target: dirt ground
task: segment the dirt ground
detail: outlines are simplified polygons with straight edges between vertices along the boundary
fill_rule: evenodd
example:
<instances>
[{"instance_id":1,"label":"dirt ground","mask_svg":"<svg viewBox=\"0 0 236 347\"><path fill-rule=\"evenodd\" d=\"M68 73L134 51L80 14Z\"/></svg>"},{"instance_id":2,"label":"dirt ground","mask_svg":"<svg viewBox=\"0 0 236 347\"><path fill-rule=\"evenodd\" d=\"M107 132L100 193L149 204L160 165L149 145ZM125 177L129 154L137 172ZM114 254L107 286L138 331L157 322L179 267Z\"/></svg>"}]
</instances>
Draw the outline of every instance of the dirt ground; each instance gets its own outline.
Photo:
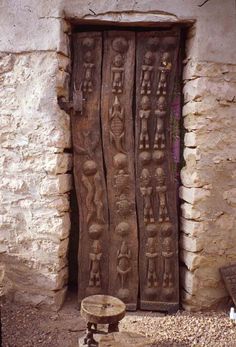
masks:
<instances>
[{"instance_id":1,"label":"dirt ground","mask_svg":"<svg viewBox=\"0 0 236 347\"><path fill-rule=\"evenodd\" d=\"M126 317L120 322L120 330L135 332L140 334L145 335L155 342L155 346L166 347L170 346L181 347L201 347L205 346L210 347L236 347L236 326L228 319L228 312L224 311L217 312L191 313L180 311L173 315L166 315L159 313L139 311L134 313L127 313ZM78 347L78 337L83 336L85 329L85 322L80 316L76 301L76 295L70 294L62 309L57 313L31 307L28 305L22 305L10 303L5 303L2 308L2 328L3 342L2 347Z\"/></svg>"}]
</instances>

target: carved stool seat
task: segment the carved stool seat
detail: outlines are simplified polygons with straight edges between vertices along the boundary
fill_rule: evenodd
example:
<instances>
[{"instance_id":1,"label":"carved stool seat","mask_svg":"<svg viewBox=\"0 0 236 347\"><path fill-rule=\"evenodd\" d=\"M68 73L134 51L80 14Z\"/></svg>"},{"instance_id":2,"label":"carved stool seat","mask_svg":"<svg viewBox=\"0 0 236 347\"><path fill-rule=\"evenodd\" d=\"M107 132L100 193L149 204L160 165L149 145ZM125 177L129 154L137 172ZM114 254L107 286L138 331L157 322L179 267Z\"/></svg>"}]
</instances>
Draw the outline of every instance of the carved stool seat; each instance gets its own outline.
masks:
<instances>
[{"instance_id":1,"label":"carved stool seat","mask_svg":"<svg viewBox=\"0 0 236 347\"><path fill-rule=\"evenodd\" d=\"M82 300L81 305L81 316L86 320L87 324L87 333L83 341L82 345L80 341L80 346L87 346L89 347L98 346L98 342L96 342L93 335L101 333L97 328L97 325L102 324L108 324L108 333L117 332L119 331L118 326L119 322L125 315L125 304L120 300L114 297L106 295L92 295Z\"/></svg>"}]
</instances>

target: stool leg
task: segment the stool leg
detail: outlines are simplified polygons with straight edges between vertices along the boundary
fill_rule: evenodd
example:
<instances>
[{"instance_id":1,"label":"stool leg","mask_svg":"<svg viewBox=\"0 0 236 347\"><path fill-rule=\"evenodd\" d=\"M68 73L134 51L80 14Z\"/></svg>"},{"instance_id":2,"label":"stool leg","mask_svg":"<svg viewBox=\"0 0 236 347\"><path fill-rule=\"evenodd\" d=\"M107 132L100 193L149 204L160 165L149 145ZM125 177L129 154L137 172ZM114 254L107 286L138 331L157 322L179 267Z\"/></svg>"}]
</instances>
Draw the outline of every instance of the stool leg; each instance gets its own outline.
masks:
<instances>
[{"instance_id":1,"label":"stool leg","mask_svg":"<svg viewBox=\"0 0 236 347\"><path fill-rule=\"evenodd\" d=\"M89 347L97 346L97 342L94 340L93 335L92 326L93 324L88 322L87 325L87 332L85 337L84 342Z\"/></svg>"},{"instance_id":2,"label":"stool leg","mask_svg":"<svg viewBox=\"0 0 236 347\"><path fill-rule=\"evenodd\" d=\"M109 324L108 329L108 333L117 332L119 332L119 323L111 323L113 324Z\"/></svg>"}]
</instances>

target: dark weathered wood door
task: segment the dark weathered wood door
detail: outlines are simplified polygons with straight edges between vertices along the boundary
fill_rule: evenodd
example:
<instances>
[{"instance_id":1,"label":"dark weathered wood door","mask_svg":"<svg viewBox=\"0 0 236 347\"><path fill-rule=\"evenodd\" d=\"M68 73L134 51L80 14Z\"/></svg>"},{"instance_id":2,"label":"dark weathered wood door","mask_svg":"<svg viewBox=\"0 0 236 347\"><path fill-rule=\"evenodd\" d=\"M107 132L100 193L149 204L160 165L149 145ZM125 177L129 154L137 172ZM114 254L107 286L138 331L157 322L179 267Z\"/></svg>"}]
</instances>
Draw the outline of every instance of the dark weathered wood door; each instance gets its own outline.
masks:
<instances>
[{"instance_id":1,"label":"dark weathered wood door","mask_svg":"<svg viewBox=\"0 0 236 347\"><path fill-rule=\"evenodd\" d=\"M173 133L178 121L175 114L177 106L179 78L177 73L178 59L179 31L118 31L104 31L75 33L73 39L73 71L72 88L81 104L80 111L72 113L72 132L74 151L74 174L79 210L80 232L78 259L79 270L78 281L78 292L79 302L86 296L101 293L113 295L123 300L129 309L136 309L137 305L143 309L171 311L178 308L179 296L178 241L176 159L173 152Z\"/></svg>"}]
</instances>

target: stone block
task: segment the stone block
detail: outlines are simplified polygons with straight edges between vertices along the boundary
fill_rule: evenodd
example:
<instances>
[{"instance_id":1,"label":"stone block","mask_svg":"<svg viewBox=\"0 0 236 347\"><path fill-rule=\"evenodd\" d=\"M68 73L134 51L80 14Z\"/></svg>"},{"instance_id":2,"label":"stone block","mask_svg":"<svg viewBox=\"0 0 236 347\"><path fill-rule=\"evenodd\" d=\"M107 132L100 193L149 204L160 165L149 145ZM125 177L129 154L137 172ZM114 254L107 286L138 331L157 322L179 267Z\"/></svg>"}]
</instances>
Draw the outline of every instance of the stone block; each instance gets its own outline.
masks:
<instances>
[{"instance_id":1,"label":"stone block","mask_svg":"<svg viewBox=\"0 0 236 347\"><path fill-rule=\"evenodd\" d=\"M209 196L210 198L210 190L202 188L189 188L182 186L179 189L179 197L185 201L191 204L194 204L200 201L205 201Z\"/></svg>"},{"instance_id":2,"label":"stone block","mask_svg":"<svg viewBox=\"0 0 236 347\"><path fill-rule=\"evenodd\" d=\"M205 97L209 96L214 97L219 100L229 100L227 101L233 100L235 93L235 87L234 83L230 82L223 81L220 79L210 79L206 77L202 77L200 78L194 79L190 81L185 85L183 90L184 94L184 98L185 102L194 101L201 102Z\"/></svg>"},{"instance_id":3,"label":"stone block","mask_svg":"<svg viewBox=\"0 0 236 347\"><path fill-rule=\"evenodd\" d=\"M67 101L69 97L69 87L70 77L69 73L66 72L62 70L58 70L57 75L56 85L57 95L58 97L62 97L66 98Z\"/></svg>"},{"instance_id":4,"label":"stone block","mask_svg":"<svg viewBox=\"0 0 236 347\"><path fill-rule=\"evenodd\" d=\"M66 294L67 290L67 286L57 291L47 291L42 293L38 292L32 292L29 290L25 290L21 289L15 290L14 299L16 302L25 303L29 303L29 302L34 306L41 308L52 309L50 310L58 311L61 307L65 299Z\"/></svg>"},{"instance_id":5,"label":"stone block","mask_svg":"<svg viewBox=\"0 0 236 347\"><path fill-rule=\"evenodd\" d=\"M189 156L188 158L189 160L187 166L182 169L180 174L182 183L185 187L190 187L188 188L194 187L198 188L202 187L208 183L201 178L200 177L199 173L196 169L196 162L194 157L190 158Z\"/></svg>"},{"instance_id":6,"label":"stone block","mask_svg":"<svg viewBox=\"0 0 236 347\"><path fill-rule=\"evenodd\" d=\"M199 221L188 220L188 219L181 217L180 220L180 230L182 231L186 234L191 236L192 237L202 237L201 234L205 232L204 223Z\"/></svg>"},{"instance_id":7,"label":"stone block","mask_svg":"<svg viewBox=\"0 0 236 347\"><path fill-rule=\"evenodd\" d=\"M189 161L193 161L195 162L201 159L201 154L198 148L190 148L186 147L185 149L184 147L183 155L186 162L187 163Z\"/></svg>"},{"instance_id":8,"label":"stone block","mask_svg":"<svg viewBox=\"0 0 236 347\"><path fill-rule=\"evenodd\" d=\"M58 256L61 257L65 256L66 255L68 250L69 238L65 238L67 239L61 240L58 251Z\"/></svg>"},{"instance_id":9,"label":"stone block","mask_svg":"<svg viewBox=\"0 0 236 347\"><path fill-rule=\"evenodd\" d=\"M187 132L189 133L185 133L184 140L184 145L187 147L195 147L197 146L196 133L194 132Z\"/></svg>"},{"instance_id":10,"label":"stone block","mask_svg":"<svg viewBox=\"0 0 236 347\"><path fill-rule=\"evenodd\" d=\"M44 157L43 163L43 167L48 174L55 175L66 173L72 169L72 155L68 153L46 153Z\"/></svg>"},{"instance_id":11,"label":"stone block","mask_svg":"<svg viewBox=\"0 0 236 347\"><path fill-rule=\"evenodd\" d=\"M186 267L182 266L181 265L180 271L181 285L184 289L185 291L191 295L194 295L198 288L197 285L196 280L193 273L189 271Z\"/></svg>"},{"instance_id":12,"label":"stone block","mask_svg":"<svg viewBox=\"0 0 236 347\"><path fill-rule=\"evenodd\" d=\"M200 211L192 205L188 203L183 203L185 204L181 204L181 206L182 216L187 219L197 220L201 220L202 216Z\"/></svg>"},{"instance_id":13,"label":"stone block","mask_svg":"<svg viewBox=\"0 0 236 347\"><path fill-rule=\"evenodd\" d=\"M198 268L199 268L200 265L203 266L207 263L207 259L202 256L199 254L195 253L182 249L180 253L180 258L184 264L185 264L188 270L192 272Z\"/></svg>"},{"instance_id":14,"label":"stone block","mask_svg":"<svg viewBox=\"0 0 236 347\"><path fill-rule=\"evenodd\" d=\"M58 272L55 286L55 290L57 290L61 289L67 285L68 279L68 275L69 275L68 271L68 267L65 267L63 268Z\"/></svg>"},{"instance_id":15,"label":"stone block","mask_svg":"<svg viewBox=\"0 0 236 347\"><path fill-rule=\"evenodd\" d=\"M201 240L201 237L193 237L187 235L183 233L181 233L180 238L180 247L185 250L191 252L199 252L203 250L205 241L204 237L203 236Z\"/></svg>"},{"instance_id":16,"label":"stone block","mask_svg":"<svg viewBox=\"0 0 236 347\"><path fill-rule=\"evenodd\" d=\"M40 188L40 194L43 195L55 195L62 194L68 192L72 189L72 175L70 174L61 174L53 177L47 176L42 180L42 182Z\"/></svg>"},{"instance_id":17,"label":"stone block","mask_svg":"<svg viewBox=\"0 0 236 347\"><path fill-rule=\"evenodd\" d=\"M71 71L71 61L69 57L67 57L64 55L60 53L57 54L58 66L59 70L60 70L70 73Z\"/></svg>"}]
</instances>

